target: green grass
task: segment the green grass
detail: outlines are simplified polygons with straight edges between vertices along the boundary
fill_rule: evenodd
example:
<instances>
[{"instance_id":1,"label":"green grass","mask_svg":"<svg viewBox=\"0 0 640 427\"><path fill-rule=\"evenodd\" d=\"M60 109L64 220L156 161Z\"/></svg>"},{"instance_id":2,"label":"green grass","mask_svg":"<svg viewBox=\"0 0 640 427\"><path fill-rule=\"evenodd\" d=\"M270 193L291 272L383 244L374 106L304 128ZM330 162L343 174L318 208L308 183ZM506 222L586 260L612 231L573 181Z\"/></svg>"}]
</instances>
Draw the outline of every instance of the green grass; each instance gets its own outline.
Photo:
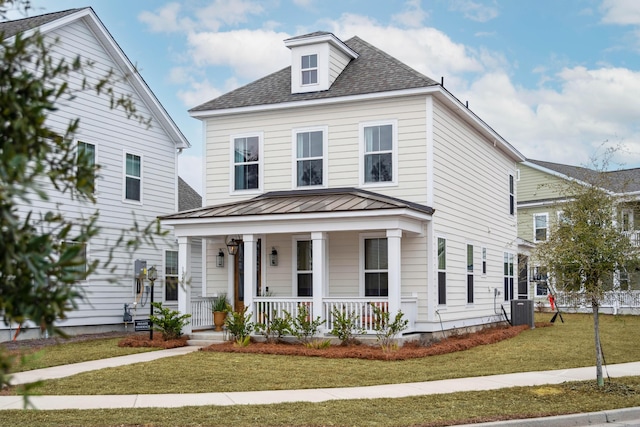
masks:
<instances>
[{"instance_id":1,"label":"green grass","mask_svg":"<svg viewBox=\"0 0 640 427\"><path fill-rule=\"evenodd\" d=\"M13 367L13 372L20 372L30 370L63 365L132 354L157 350L157 348L143 348L121 347L117 345L121 338L106 338L79 342L63 343L45 347L36 351L29 351L26 363L17 365Z\"/></svg>"},{"instance_id":2,"label":"green grass","mask_svg":"<svg viewBox=\"0 0 640 427\"><path fill-rule=\"evenodd\" d=\"M545 416L573 413L599 411L609 409L640 406L640 377L618 378L604 390L597 390L592 383L567 383L559 385L532 387L519 387L492 391L472 392L390 399L348 400L317 403L302 403L247 406L243 405L176 408L116 409L106 410L16 411L0 411L0 426L42 427L49 426L131 426L136 425L148 427L173 426L360 426L441 426L477 422Z\"/></svg>"},{"instance_id":3,"label":"green grass","mask_svg":"<svg viewBox=\"0 0 640 427\"><path fill-rule=\"evenodd\" d=\"M85 373L44 383L37 391L42 394L133 394L219 392L363 386L479 376L507 373L591 366L595 364L592 323L592 317L588 315L565 315L565 323L557 322L554 326L525 331L518 336L495 344L477 347L467 351L404 361L380 361L243 354L201 352L149 362ZM601 316L601 332L606 362L610 364L640 360L640 316ZM541 315L540 319L548 320L551 315Z\"/></svg>"}]
</instances>

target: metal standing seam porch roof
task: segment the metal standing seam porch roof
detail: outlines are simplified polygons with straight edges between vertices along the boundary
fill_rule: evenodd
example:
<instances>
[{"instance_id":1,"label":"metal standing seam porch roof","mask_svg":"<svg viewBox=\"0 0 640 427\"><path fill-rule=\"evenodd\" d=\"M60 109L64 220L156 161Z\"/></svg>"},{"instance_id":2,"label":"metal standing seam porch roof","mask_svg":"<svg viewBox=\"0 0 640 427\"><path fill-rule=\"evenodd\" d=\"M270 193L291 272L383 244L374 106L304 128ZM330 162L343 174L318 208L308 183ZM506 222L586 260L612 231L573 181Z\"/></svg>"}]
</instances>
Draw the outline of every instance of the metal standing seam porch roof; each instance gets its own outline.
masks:
<instances>
[{"instance_id":1,"label":"metal standing seam porch roof","mask_svg":"<svg viewBox=\"0 0 640 427\"><path fill-rule=\"evenodd\" d=\"M160 217L161 220L179 220L236 217L317 213L372 211L402 209L408 209L424 215L431 215L435 212L433 208L423 205L383 195L365 190L350 188L301 190L269 192L247 200L185 211Z\"/></svg>"}]
</instances>

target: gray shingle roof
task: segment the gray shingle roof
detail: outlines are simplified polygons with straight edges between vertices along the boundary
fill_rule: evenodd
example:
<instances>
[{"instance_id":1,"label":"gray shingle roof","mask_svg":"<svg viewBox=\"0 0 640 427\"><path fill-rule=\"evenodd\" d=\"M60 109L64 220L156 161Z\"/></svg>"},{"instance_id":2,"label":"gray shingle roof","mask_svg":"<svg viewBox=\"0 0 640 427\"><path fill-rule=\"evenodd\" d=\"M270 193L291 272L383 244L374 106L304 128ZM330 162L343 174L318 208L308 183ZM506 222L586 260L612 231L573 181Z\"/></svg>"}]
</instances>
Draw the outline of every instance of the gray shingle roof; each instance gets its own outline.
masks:
<instances>
[{"instance_id":1,"label":"gray shingle roof","mask_svg":"<svg viewBox=\"0 0 640 427\"><path fill-rule=\"evenodd\" d=\"M50 13L32 17L23 18L23 19L1 22L0 23L0 34L4 34L2 37L6 38L14 36L19 33L30 30L81 10L86 8L77 8L56 12Z\"/></svg>"},{"instance_id":2,"label":"gray shingle roof","mask_svg":"<svg viewBox=\"0 0 640 427\"><path fill-rule=\"evenodd\" d=\"M527 159L527 162L537 165L574 179L600 186L608 190L618 193L626 193L640 191L640 168L626 169L611 171L601 172L587 168L537 160Z\"/></svg>"},{"instance_id":3,"label":"gray shingle roof","mask_svg":"<svg viewBox=\"0 0 640 427\"><path fill-rule=\"evenodd\" d=\"M194 209L202 207L202 196L198 193L185 181L180 177L178 177L178 210L182 211Z\"/></svg>"},{"instance_id":4,"label":"gray shingle roof","mask_svg":"<svg viewBox=\"0 0 640 427\"><path fill-rule=\"evenodd\" d=\"M356 36L344 42L349 48L358 53L359 57L351 61L332 85L329 90L316 92L291 94L291 67L288 67L246 85L196 107L188 111L195 112L273 104L348 96L427 87L437 85L437 82L422 74ZM325 34L321 32L312 34Z\"/></svg>"},{"instance_id":5,"label":"gray shingle roof","mask_svg":"<svg viewBox=\"0 0 640 427\"><path fill-rule=\"evenodd\" d=\"M431 207L355 188L337 188L333 189L301 190L270 192L245 201L228 203L169 215L160 219L214 218L248 216L255 215L269 215L307 213L318 213L368 211L405 208L431 215L435 211Z\"/></svg>"}]
</instances>

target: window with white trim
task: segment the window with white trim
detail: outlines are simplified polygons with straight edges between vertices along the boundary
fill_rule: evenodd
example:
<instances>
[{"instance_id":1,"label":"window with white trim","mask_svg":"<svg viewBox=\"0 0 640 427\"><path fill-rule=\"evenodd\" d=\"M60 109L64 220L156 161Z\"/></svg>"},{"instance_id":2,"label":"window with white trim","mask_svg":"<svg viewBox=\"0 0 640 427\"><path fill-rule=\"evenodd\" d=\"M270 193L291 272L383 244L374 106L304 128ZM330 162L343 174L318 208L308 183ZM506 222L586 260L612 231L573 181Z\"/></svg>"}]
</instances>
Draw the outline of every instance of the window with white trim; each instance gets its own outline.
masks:
<instances>
[{"instance_id":1,"label":"window with white trim","mask_svg":"<svg viewBox=\"0 0 640 427\"><path fill-rule=\"evenodd\" d=\"M165 253L165 301L178 301L178 251L167 250Z\"/></svg>"},{"instance_id":2,"label":"window with white trim","mask_svg":"<svg viewBox=\"0 0 640 427\"><path fill-rule=\"evenodd\" d=\"M381 123L379 124L362 126L363 156L363 184L387 183L394 181L394 171L396 144L395 127L395 123Z\"/></svg>"},{"instance_id":3,"label":"window with white trim","mask_svg":"<svg viewBox=\"0 0 640 427\"><path fill-rule=\"evenodd\" d=\"M442 305L446 304L446 239L442 238L437 238L437 260L438 300L438 304Z\"/></svg>"},{"instance_id":4,"label":"window with white trim","mask_svg":"<svg viewBox=\"0 0 640 427\"><path fill-rule=\"evenodd\" d=\"M487 249L486 247L482 247L482 275L486 275L487 273Z\"/></svg>"},{"instance_id":5,"label":"window with white trim","mask_svg":"<svg viewBox=\"0 0 640 427\"><path fill-rule=\"evenodd\" d=\"M312 240L296 240L296 246L297 262L296 262L297 292L297 297L309 297L313 296L313 278L312 271L313 265Z\"/></svg>"},{"instance_id":6,"label":"window with white trim","mask_svg":"<svg viewBox=\"0 0 640 427\"><path fill-rule=\"evenodd\" d=\"M472 304L474 301L474 249L473 245L467 244L467 303Z\"/></svg>"},{"instance_id":7,"label":"window with white trim","mask_svg":"<svg viewBox=\"0 0 640 427\"><path fill-rule=\"evenodd\" d=\"M86 185L89 189L91 193L95 193L95 174L96 152L96 145L80 141L77 142L77 152L78 160L91 169L81 168L76 168L76 177L79 187L83 187Z\"/></svg>"},{"instance_id":8,"label":"window with white trim","mask_svg":"<svg viewBox=\"0 0 640 427\"><path fill-rule=\"evenodd\" d=\"M515 191L514 176L511 174L509 174L509 214L511 215L515 215Z\"/></svg>"},{"instance_id":9,"label":"window with white trim","mask_svg":"<svg viewBox=\"0 0 640 427\"><path fill-rule=\"evenodd\" d=\"M364 238L364 290L365 296L376 297L388 296L388 253L387 238Z\"/></svg>"},{"instance_id":10,"label":"window with white trim","mask_svg":"<svg viewBox=\"0 0 640 427\"><path fill-rule=\"evenodd\" d=\"M325 184L325 177L326 169L325 160L326 130L322 129L311 129L302 131L294 131L295 139L295 181L297 187L316 186L321 186Z\"/></svg>"},{"instance_id":11,"label":"window with white trim","mask_svg":"<svg viewBox=\"0 0 640 427\"><path fill-rule=\"evenodd\" d=\"M260 188L260 137L254 134L253 136L237 137L233 139L233 188L235 191L248 190L256 190Z\"/></svg>"},{"instance_id":12,"label":"window with white trim","mask_svg":"<svg viewBox=\"0 0 640 427\"><path fill-rule=\"evenodd\" d=\"M511 301L514 297L514 254L512 253L504 252L504 301Z\"/></svg>"},{"instance_id":13,"label":"window with white trim","mask_svg":"<svg viewBox=\"0 0 640 427\"><path fill-rule=\"evenodd\" d=\"M531 279L534 284L535 290L535 295L538 297L543 296L547 296L549 291L548 286L548 276L546 267L534 266L531 270Z\"/></svg>"},{"instance_id":14,"label":"window with white trim","mask_svg":"<svg viewBox=\"0 0 640 427\"><path fill-rule=\"evenodd\" d=\"M318 84L318 63L317 54L312 54L310 55L304 55L301 57L301 61L302 85Z\"/></svg>"},{"instance_id":15,"label":"window with white trim","mask_svg":"<svg viewBox=\"0 0 640 427\"><path fill-rule=\"evenodd\" d=\"M125 200L136 201L140 202L142 194L142 165L141 156L129 153L125 153Z\"/></svg>"},{"instance_id":16,"label":"window with white trim","mask_svg":"<svg viewBox=\"0 0 640 427\"><path fill-rule=\"evenodd\" d=\"M537 214L534 214L534 242L546 241L548 238L549 224L548 217L548 213L541 213Z\"/></svg>"},{"instance_id":17,"label":"window with white trim","mask_svg":"<svg viewBox=\"0 0 640 427\"><path fill-rule=\"evenodd\" d=\"M66 270L66 274L74 275L75 281L83 281L87 279L87 273L88 269L87 260L87 242L63 241L60 246L60 255L63 256L73 255L63 268Z\"/></svg>"}]
</instances>

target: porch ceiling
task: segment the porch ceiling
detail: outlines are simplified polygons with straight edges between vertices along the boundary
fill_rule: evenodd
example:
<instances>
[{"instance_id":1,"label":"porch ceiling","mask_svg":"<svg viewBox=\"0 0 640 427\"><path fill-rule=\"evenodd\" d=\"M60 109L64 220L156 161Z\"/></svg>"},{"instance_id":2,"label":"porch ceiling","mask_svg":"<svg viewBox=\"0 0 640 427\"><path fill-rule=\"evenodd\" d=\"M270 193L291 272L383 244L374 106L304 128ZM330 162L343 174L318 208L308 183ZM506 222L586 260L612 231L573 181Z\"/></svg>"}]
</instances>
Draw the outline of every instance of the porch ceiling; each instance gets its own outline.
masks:
<instances>
[{"instance_id":1,"label":"porch ceiling","mask_svg":"<svg viewBox=\"0 0 640 427\"><path fill-rule=\"evenodd\" d=\"M237 233L249 233L356 230L397 228L408 231L422 233L424 221L429 221L435 210L431 207L355 188L300 190L265 193L252 199L191 210L160 217L163 224L174 226L177 236L214 235Z\"/></svg>"}]
</instances>

